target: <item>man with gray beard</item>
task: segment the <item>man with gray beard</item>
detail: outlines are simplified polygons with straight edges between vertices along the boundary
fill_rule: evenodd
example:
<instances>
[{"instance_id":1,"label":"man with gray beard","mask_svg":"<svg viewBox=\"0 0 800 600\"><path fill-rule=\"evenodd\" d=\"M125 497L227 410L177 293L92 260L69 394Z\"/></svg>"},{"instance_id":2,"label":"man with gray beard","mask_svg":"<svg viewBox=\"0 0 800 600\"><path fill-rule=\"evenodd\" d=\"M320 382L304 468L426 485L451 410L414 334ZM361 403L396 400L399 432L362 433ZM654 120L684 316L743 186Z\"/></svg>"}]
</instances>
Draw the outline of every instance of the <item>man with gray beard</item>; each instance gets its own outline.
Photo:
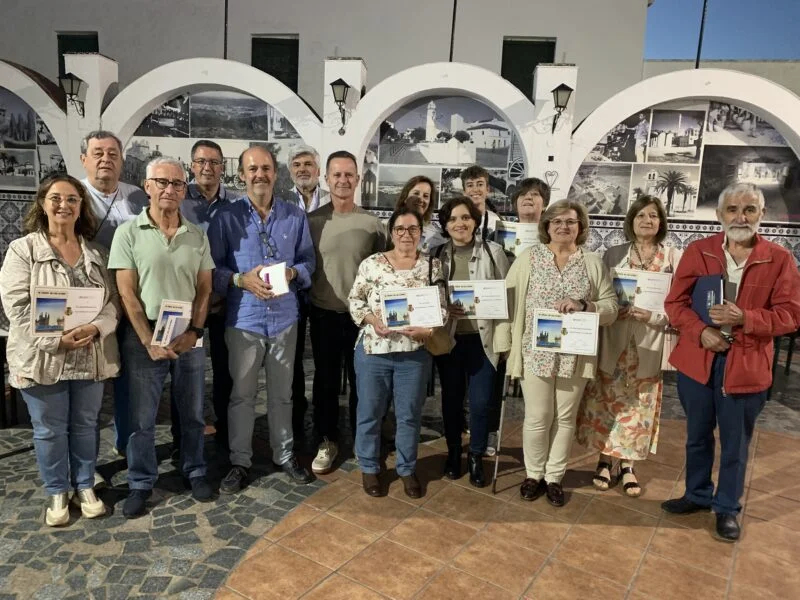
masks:
<instances>
[{"instance_id":1,"label":"man with gray beard","mask_svg":"<svg viewBox=\"0 0 800 600\"><path fill-rule=\"evenodd\" d=\"M716 514L716 538L732 543L741 536L737 515L741 509L740 499L743 492L749 445L756 420L764 404L772 379L773 337L796 331L800 322L800 276L792 254L782 247L761 237L757 231L766 209L763 193L756 185L740 183L729 186L720 194L717 213L723 232L691 243L686 249L675 273L665 307L670 323L680 332L678 344L668 360L678 369L678 394L687 418L686 469L685 492L682 497L661 503L662 509L675 515L711 510ZM724 299L707 310L713 327L703 321L692 307L692 293L698 278L706 275L721 275L724 282ZM716 492L711 477L714 460L715 426L719 427L721 454Z\"/></svg>"}]
</instances>

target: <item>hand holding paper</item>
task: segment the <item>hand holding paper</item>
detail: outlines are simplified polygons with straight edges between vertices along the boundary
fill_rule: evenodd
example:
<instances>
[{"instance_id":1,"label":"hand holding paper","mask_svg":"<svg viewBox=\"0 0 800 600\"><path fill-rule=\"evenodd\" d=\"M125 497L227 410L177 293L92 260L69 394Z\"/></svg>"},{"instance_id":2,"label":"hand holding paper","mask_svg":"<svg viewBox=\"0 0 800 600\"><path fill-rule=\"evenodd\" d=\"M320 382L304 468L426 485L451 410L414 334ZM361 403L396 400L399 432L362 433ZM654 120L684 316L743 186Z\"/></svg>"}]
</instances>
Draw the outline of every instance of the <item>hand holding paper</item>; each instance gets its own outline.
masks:
<instances>
[{"instance_id":1,"label":"hand holding paper","mask_svg":"<svg viewBox=\"0 0 800 600\"><path fill-rule=\"evenodd\" d=\"M279 296L289 292L287 277L287 270L285 261L261 268L259 272L259 277L271 288L271 294L269 297Z\"/></svg>"}]
</instances>

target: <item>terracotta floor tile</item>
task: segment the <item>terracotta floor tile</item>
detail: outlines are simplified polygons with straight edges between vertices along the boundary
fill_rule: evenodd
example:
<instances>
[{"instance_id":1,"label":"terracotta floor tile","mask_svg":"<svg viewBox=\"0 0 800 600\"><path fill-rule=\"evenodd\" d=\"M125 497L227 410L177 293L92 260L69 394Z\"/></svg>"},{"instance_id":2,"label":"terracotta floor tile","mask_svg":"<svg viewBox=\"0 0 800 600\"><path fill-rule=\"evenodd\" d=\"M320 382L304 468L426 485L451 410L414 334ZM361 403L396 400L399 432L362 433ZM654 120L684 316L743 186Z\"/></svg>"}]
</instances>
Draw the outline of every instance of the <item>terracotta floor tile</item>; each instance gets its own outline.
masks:
<instances>
[{"instance_id":1,"label":"terracotta floor tile","mask_svg":"<svg viewBox=\"0 0 800 600\"><path fill-rule=\"evenodd\" d=\"M341 568L338 572L389 597L404 599L413 597L441 568L444 564L387 540L382 539L369 546L361 553Z\"/></svg>"},{"instance_id":2,"label":"terracotta floor tile","mask_svg":"<svg viewBox=\"0 0 800 600\"><path fill-rule=\"evenodd\" d=\"M677 437L669 436L669 439L665 439L665 436L660 436L656 454L650 454L647 461L675 468L681 469L685 467L685 436Z\"/></svg>"},{"instance_id":3,"label":"terracotta floor tile","mask_svg":"<svg viewBox=\"0 0 800 600\"><path fill-rule=\"evenodd\" d=\"M752 488L769 494L776 495L800 502L800 464L795 463L794 465L779 469L773 470L761 469L758 473L754 473L748 484Z\"/></svg>"},{"instance_id":4,"label":"terracotta floor tile","mask_svg":"<svg viewBox=\"0 0 800 600\"><path fill-rule=\"evenodd\" d=\"M618 482L605 492L596 495L604 501L658 517L662 511L660 506L663 501L670 499L673 490L681 474L681 470L671 467L647 461L636 464L636 475L642 489L642 494L637 498L628 497L625 493L622 483Z\"/></svg>"},{"instance_id":5,"label":"terracotta floor tile","mask_svg":"<svg viewBox=\"0 0 800 600\"><path fill-rule=\"evenodd\" d=\"M388 487L388 496L412 504L419 506L425 503L434 495L443 489L449 482L441 479L441 471L436 477L428 476L427 474L418 472L418 476L423 492L423 496L418 499L409 498L405 493L403 484L401 479L395 475Z\"/></svg>"},{"instance_id":6,"label":"terracotta floor tile","mask_svg":"<svg viewBox=\"0 0 800 600\"><path fill-rule=\"evenodd\" d=\"M387 534L387 538L409 548L438 560L445 561L452 559L476 534L475 529L427 510L423 509L414 513L404 520Z\"/></svg>"},{"instance_id":7,"label":"terracotta floor tile","mask_svg":"<svg viewBox=\"0 0 800 600\"><path fill-rule=\"evenodd\" d=\"M371 533L352 524L329 515L325 514L295 530L280 540L279 544L331 569L336 569L356 555L377 538L377 534Z\"/></svg>"},{"instance_id":8,"label":"terracotta floor tile","mask_svg":"<svg viewBox=\"0 0 800 600\"><path fill-rule=\"evenodd\" d=\"M525 590L532 578L539 569L546 559L546 555L526 548L522 548L501 537L486 533L482 533L469 543L453 561L452 565L469 573L478 578L492 583L516 594L520 594Z\"/></svg>"},{"instance_id":9,"label":"terracotta floor tile","mask_svg":"<svg viewBox=\"0 0 800 600\"><path fill-rule=\"evenodd\" d=\"M534 600L567 600L586 599L621 600L625 598L626 588L617 584L571 567L558 561L550 560L525 593L525 597Z\"/></svg>"},{"instance_id":10,"label":"terracotta floor tile","mask_svg":"<svg viewBox=\"0 0 800 600\"><path fill-rule=\"evenodd\" d=\"M441 515L452 519L475 528L482 528L495 513L501 509L504 504L501 500L492 497L457 485L449 485L432 497L424 506L427 509Z\"/></svg>"},{"instance_id":11,"label":"terracotta floor tile","mask_svg":"<svg viewBox=\"0 0 800 600\"><path fill-rule=\"evenodd\" d=\"M555 520L551 517L518 505L509 503L493 516L487 528L486 532L516 544L548 555L553 549L567 534L571 526L567 523Z\"/></svg>"},{"instance_id":12,"label":"terracotta floor tile","mask_svg":"<svg viewBox=\"0 0 800 600\"><path fill-rule=\"evenodd\" d=\"M734 545L722 543L714 538L708 530L700 529L692 529L661 524L652 540L648 551L688 566L697 568L727 579L729 575L733 557Z\"/></svg>"},{"instance_id":13,"label":"terracotta floor tile","mask_svg":"<svg viewBox=\"0 0 800 600\"><path fill-rule=\"evenodd\" d=\"M322 488L305 500L304 504L320 510L327 510L361 489L360 487L349 480L344 478L341 478Z\"/></svg>"},{"instance_id":14,"label":"terracotta floor tile","mask_svg":"<svg viewBox=\"0 0 800 600\"><path fill-rule=\"evenodd\" d=\"M267 532L264 537L269 540L276 541L298 527L319 516L321 512L302 503L290 512L278 523Z\"/></svg>"},{"instance_id":15,"label":"terracotta floor tile","mask_svg":"<svg viewBox=\"0 0 800 600\"><path fill-rule=\"evenodd\" d=\"M393 527L401 520L415 510L414 506L396 499L387 497L374 498L367 495L362 491L349 497L327 512L332 515L376 533L384 533Z\"/></svg>"},{"instance_id":16,"label":"terracotta floor tile","mask_svg":"<svg viewBox=\"0 0 800 600\"><path fill-rule=\"evenodd\" d=\"M240 595L229 588L225 587L221 587L217 592L215 596L214 595L215 600L243 600L246 598Z\"/></svg>"},{"instance_id":17,"label":"terracotta floor tile","mask_svg":"<svg viewBox=\"0 0 800 600\"><path fill-rule=\"evenodd\" d=\"M737 555L734 570L733 582L734 586L743 585L758 589L767 590L779 598L796 598L800 589L800 571L795 563L790 563L779 559L767 553L749 549L741 548Z\"/></svg>"},{"instance_id":18,"label":"terracotta floor tile","mask_svg":"<svg viewBox=\"0 0 800 600\"><path fill-rule=\"evenodd\" d=\"M633 585L633 590L646 594L650 593L664 600L684 600L688 598L718 599L722 600L725 596L727 585L727 579L719 577L698 569L663 558L653 553L648 552L643 561Z\"/></svg>"},{"instance_id":19,"label":"terracotta floor tile","mask_svg":"<svg viewBox=\"0 0 800 600\"><path fill-rule=\"evenodd\" d=\"M656 518L645 514L602 501L595 498L589 505L578 521L578 525L598 535L603 535L629 545L641 548L645 547L654 533L657 522Z\"/></svg>"},{"instance_id":20,"label":"terracotta floor tile","mask_svg":"<svg viewBox=\"0 0 800 600\"><path fill-rule=\"evenodd\" d=\"M569 534L556 551L554 558L560 562L589 573L593 573L627 587L636 571L643 553L641 549L629 546L607 538L603 536L594 534L585 529L575 528Z\"/></svg>"},{"instance_id":21,"label":"terracotta floor tile","mask_svg":"<svg viewBox=\"0 0 800 600\"><path fill-rule=\"evenodd\" d=\"M345 577L334 573L305 595L303 596L303 600L379 600L385 597Z\"/></svg>"},{"instance_id":22,"label":"terracotta floor tile","mask_svg":"<svg viewBox=\"0 0 800 600\"><path fill-rule=\"evenodd\" d=\"M427 600L511 600L517 598L516 595L465 573L451 568L447 568L436 576L432 582L420 592L416 598Z\"/></svg>"},{"instance_id":23,"label":"terracotta floor tile","mask_svg":"<svg viewBox=\"0 0 800 600\"><path fill-rule=\"evenodd\" d=\"M242 595L255 599L268 599L285 600L297 598L310 589L332 572L327 568L279 546L273 545L239 565L229 578L226 585Z\"/></svg>"},{"instance_id":24,"label":"terracotta floor tile","mask_svg":"<svg viewBox=\"0 0 800 600\"><path fill-rule=\"evenodd\" d=\"M545 515L555 520L571 523L576 523L592 500L592 496L581 492L572 492L566 491L565 494L567 502L564 507L554 507L547 500L545 496L538 498L534 502L522 500L518 493L514 498L509 499L509 504L517 506L521 506Z\"/></svg>"},{"instance_id":25,"label":"terracotta floor tile","mask_svg":"<svg viewBox=\"0 0 800 600\"><path fill-rule=\"evenodd\" d=\"M800 502L778 496L773 495L751 488L749 494L747 505L744 511L746 515L774 523L791 529L800 533Z\"/></svg>"},{"instance_id":26,"label":"terracotta floor tile","mask_svg":"<svg viewBox=\"0 0 800 600\"><path fill-rule=\"evenodd\" d=\"M743 549L761 551L791 563L800 564L800 534L796 531L782 526L774 522L766 521L745 515L742 521L743 531L739 546Z\"/></svg>"},{"instance_id":27,"label":"terracotta floor tile","mask_svg":"<svg viewBox=\"0 0 800 600\"><path fill-rule=\"evenodd\" d=\"M728 600L777 600L779 597L767 590L734 583L731 587L730 592L728 596Z\"/></svg>"},{"instance_id":28,"label":"terracotta floor tile","mask_svg":"<svg viewBox=\"0 0 800 600\"><path fill-rule=\"evenodd\" d=\"M273 542L265 538L260 538L250 547L245 555L245 559L250 558L255 555L272 545Z\"/></svg>"}]
</instances>

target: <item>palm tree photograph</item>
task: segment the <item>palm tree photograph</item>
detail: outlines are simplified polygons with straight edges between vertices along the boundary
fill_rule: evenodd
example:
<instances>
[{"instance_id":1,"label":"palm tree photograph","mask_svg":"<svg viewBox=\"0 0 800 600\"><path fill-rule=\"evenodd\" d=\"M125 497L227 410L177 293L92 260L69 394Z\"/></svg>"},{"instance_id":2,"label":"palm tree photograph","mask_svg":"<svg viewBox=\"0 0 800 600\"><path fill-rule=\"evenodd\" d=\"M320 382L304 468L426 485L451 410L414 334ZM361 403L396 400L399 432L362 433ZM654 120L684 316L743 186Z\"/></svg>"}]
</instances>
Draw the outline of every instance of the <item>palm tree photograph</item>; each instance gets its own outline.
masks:
<instances>
[{"instance_id":1,"label":"palm tree photograph","mask_svg":"<svg viewBox=\"0 0 800 600\"><path fill-rule=\"evenodd\" d=\"M658 197L662 202L669 217L697 218L695 211L697 200L697 195L700 184L700 167L696 166L672 165L634 165L631 180L632 196L637 197L637 191Z\"/></svg>"}]
</instances>

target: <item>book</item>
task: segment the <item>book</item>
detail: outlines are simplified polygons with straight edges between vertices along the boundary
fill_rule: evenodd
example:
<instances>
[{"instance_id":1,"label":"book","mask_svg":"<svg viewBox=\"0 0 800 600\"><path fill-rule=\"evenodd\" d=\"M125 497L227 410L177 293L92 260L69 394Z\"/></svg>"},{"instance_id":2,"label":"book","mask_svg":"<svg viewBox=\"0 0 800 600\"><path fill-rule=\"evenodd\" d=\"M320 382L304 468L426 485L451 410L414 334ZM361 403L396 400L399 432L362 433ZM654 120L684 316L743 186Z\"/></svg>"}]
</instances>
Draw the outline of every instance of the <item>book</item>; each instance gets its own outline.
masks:
<instances>
[{"instance_id":1,"label":"book","mask_svg":"<svg viewBox=\"0 0 800 600\"><path fill-rule=\"evenodd\" d=\"M708 275L699 277L696 282L691 295L691 307L698 315L703 322L712 327L718 327L711 319L709 312L710 308L715 305L722 304L724 297L724 280L722 275L719 274L715 275Z\"/></svg>"}]
</instances>

